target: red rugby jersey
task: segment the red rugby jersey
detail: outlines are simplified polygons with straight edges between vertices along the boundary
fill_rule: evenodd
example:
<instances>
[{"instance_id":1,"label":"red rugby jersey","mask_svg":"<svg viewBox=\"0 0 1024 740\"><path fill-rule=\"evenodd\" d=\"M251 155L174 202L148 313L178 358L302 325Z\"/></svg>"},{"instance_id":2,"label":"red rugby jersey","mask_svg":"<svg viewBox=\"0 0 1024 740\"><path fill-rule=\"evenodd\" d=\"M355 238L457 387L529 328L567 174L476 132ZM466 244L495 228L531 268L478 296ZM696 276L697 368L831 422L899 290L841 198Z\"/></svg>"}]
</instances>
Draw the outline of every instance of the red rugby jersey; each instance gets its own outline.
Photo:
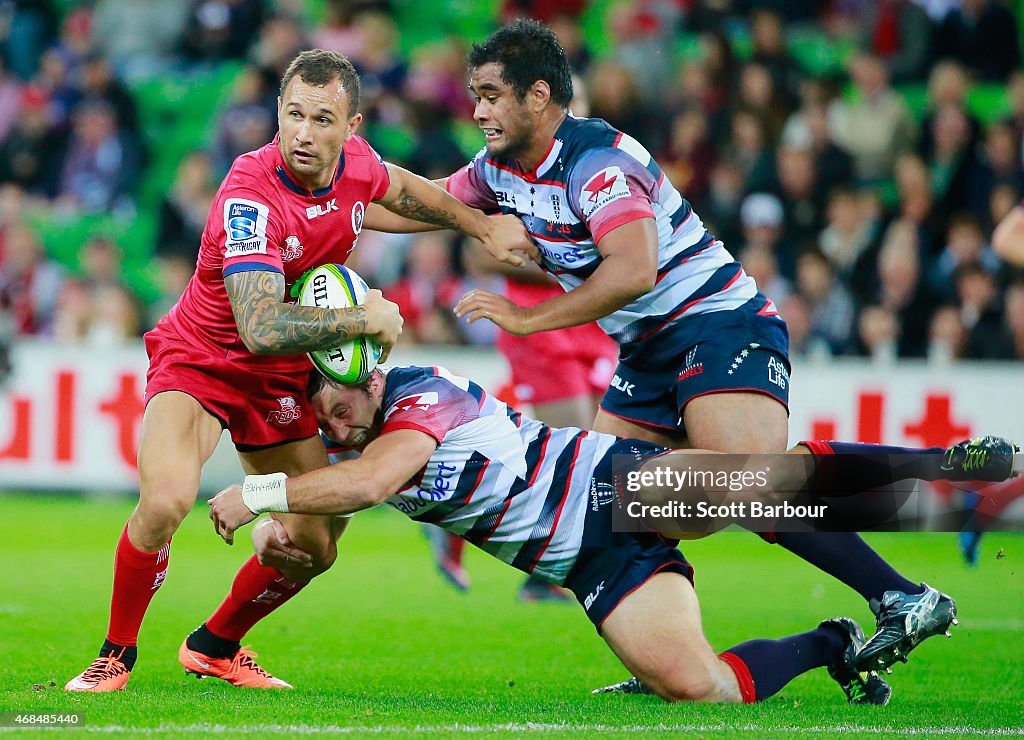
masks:
<instances>
[{"instance_id":1,"label":"red rugby jersey","mask_svg":"<svg viewBox=\"0 0 1024 740\"><path fill-rule=\"evenodd\" d=\"M224 284L224 276L244 271L269 270L284 274L288 289L308 269L326 263L344 263L357 242L368 203L383 197L390 183L384 162L363 138L353 135L344 146L332 184L314 192L297 183L288 172L275 140L262 148L237 157L217 193L202 236L196 271L179 301L159 323L170 325L183 337L247 356L264 367L282 370L307 363L305 356L280 357L251 355L241 341Z\"/></svg>"},{"instance_id":2,"label":"red rugby jersey","mask_svg":"<svg viewBox=\"0 0 1024 740\"><path fill-rule=\"evenodd\" d=\"M499 333L496 345L510 362L529 362L531 357L538 353L553 355L575 357L583 359L606 356L614 360L618 353L618 346L594 321L581 325L523 336L514 336L503 331ZM521 282L509 277L506 281L506 298L519 305L532 306L558 296L566 292L556 284L545 285ZM553 378L552 382L559 382Z\"/></svg>"}]
</instances>

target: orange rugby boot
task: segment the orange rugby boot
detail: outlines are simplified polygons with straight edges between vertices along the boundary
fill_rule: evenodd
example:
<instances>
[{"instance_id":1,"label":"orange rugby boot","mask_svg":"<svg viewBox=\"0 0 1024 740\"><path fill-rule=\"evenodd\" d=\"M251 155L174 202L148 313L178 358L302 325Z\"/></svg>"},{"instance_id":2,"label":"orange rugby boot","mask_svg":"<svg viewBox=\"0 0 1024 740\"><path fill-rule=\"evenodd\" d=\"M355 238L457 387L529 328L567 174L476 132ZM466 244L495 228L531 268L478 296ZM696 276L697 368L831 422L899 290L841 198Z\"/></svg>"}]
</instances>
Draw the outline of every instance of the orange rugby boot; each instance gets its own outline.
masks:
<instances>
[{"instance_id":1,"label":"orange rugby boot","mask_svg":"<svg viewBox=\"0 0 1024 740\"><path fill-rule=\"evenodd\" d=\"M222 679L235 686L250 688L263 688L276 689L293 688L290 684L269 674L254 661L256 654L243 646L232 658L212 658L188 647L186 641L181 644L179 652L179 661L187 673L203 678L209 676Z\"/></svg>"},{"instance_id":2,"label":"orange rugby boot","mask_svg":"<svg viewBox=\"0 0 1024 740\"><path fill-rule=\"evenodd\" d=\"M65 690L83 692L104 692L124 690L130 676L130 671L121 659L124 652L123 647L117 655L113 650L107 655L99 657L83 672L68 682L65 686Z\"/></svg>"}]
</instances>

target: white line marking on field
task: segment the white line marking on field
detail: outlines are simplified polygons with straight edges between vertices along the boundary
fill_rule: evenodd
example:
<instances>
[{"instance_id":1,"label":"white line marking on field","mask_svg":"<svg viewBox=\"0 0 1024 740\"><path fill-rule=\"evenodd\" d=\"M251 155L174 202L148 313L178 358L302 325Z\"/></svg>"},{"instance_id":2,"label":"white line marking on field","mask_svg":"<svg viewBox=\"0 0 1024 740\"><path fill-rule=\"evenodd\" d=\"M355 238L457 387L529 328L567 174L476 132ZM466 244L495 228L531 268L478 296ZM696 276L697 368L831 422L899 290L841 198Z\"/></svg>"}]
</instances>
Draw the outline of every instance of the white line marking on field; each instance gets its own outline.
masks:
<instances>
[{"instance_id":1,"label":"white line marking on field","mask_svg":"<svg viewBox=\"0 0 1024 740\"><path fill-rule=\"evenodd\" d=\"M806 735L856 733L890 736L957 736L1024 737L1024 727L980 728L969 726L902 728L840 724L803 727L799 726L749 724L630 725L515 723L478 725L460 724L424 726L383 725L365 726L307 725L303 724L233 725L200 723L192 724L165 723L155 727L125 727L114 725L76 727L76 731L89 733L146 735L173 732L215 734L250 734L263 735L271 733L294 735L382 735L452 733L485 734L503 732L519 733L578 732L615 732L638 733L655 732L694 733L723 731L765 734L782 733L789 735ZM0 728L1 732L18 728ZM34 728L32 730L65 728Z\"/></svg>"}]
</instances>

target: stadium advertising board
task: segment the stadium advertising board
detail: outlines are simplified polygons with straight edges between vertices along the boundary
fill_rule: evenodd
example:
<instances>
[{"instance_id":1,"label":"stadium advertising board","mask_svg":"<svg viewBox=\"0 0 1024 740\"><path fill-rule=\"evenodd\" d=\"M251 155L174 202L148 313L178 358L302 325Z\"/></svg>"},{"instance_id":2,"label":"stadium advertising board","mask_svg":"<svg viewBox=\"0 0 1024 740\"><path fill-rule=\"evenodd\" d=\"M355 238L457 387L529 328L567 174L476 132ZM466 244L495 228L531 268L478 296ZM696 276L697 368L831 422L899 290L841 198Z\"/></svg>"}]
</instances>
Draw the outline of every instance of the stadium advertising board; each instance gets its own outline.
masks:
<instances>
[{"instance_id":1,"label":"stadium advertising board","mask_svg":"<svg viewBox=\"0 0 1024 740\"><path fill-rule=\"evenodd\" d=\"M134 491L137 485L136 454L145 383L146 359L142 345L102 350L26 342L16 347L14 374L0 391L0 489L88 489ZM919 446L943 446L980 432L1013 437L1016 423L1024 416L1024 400L1019 393L1019 369L1010 364L963 364L952 367L909 362L887 367L857 361L801 365L798 359L793 374L791 439L838 439ZM439 364L474 378L493 391L505 384L507 370L499 354L481 350L432 348L400 351L393 357L398 363ZM241 472L229 444L223 442L204 478L205 492L236 481Z\"/></svg>"}]
</instances>

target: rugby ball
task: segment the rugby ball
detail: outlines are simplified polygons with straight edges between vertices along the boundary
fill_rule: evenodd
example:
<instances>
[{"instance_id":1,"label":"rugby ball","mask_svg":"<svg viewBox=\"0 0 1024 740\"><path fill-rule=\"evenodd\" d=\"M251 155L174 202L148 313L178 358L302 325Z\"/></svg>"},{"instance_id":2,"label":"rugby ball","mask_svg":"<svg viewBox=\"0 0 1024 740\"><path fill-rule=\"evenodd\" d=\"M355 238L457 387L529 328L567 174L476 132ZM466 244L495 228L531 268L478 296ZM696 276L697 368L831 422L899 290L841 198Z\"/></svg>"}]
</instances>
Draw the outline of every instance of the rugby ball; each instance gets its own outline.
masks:
<instances>
[{"instance_id":1,"label":"rugby ball","mask_svg":"<svg viewBox=\"0 0 1024 740\"><path fill-rule=\"evenodd\" d=\"M308 274L302 285L299 297L299 305L328 309L348 308L360 305L365 299L369 287L361 277L351 269L339 264L326 264L315 268ZM332 349L312 351L307 354L317 369L329 378L341 384L356 384L366 380L376 366L381 354L381 347L369 337L361 336Z\"/></svg>"}]
</instances>

